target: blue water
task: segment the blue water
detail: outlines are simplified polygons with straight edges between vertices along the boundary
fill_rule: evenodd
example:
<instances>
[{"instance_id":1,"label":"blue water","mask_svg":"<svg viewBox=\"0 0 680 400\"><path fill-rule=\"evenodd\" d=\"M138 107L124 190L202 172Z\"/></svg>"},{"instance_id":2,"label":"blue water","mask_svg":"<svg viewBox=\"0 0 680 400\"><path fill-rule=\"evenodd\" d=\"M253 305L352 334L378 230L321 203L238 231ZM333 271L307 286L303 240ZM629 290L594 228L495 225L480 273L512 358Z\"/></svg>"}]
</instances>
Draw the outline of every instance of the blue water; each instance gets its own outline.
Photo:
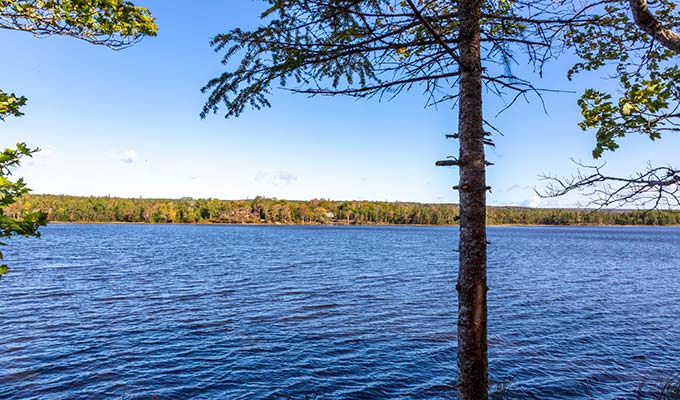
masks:
<instances>
[{"instance_id":1,"label":"blue water","mask_svg":"<svg viewBox=\"0 0 680 400\"><path fill-rule=\"evenodd\" d=\"M417 227L162 226L154 225L49 225L42 239L12 239L5 252L12 271L0 281L0 399L129 399L159 397L165 399L305 399L455 398L456 256L457 228ZM490 372L495 399L608 399L653 398L660 379L680 367L680 228L542 228L490 228L489 294Z\"/></svg>"}]
</instances>

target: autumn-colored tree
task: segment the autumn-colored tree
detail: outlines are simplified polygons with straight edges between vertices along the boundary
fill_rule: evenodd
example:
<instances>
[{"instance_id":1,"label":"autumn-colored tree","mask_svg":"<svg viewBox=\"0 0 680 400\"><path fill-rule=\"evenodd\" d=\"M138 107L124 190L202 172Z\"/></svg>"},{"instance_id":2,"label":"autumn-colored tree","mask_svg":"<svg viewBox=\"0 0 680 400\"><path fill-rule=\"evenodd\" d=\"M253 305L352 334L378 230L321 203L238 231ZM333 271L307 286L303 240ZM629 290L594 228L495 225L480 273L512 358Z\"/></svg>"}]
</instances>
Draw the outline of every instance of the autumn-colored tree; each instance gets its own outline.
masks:
<instances>
[{"instance_id":1,"label":"autumn-colored tree","mask_svg":"<svg viewBox=\"0 0 680 400\"><path fill-rule=\"evenodd\" d=\"M29 195L23 196L3 210L5 216L14 217L35 210L47 214L48 221L71 222L132 222L147 223L160 222L183 223L244 223L337 224L385 224L394 225L408 223L428 225L456 225L459 208L453 204L432 204L361 201L323 201L324 207L320 207L318 202L308 201L288 201L260 198L258 206L270 217L262 222L252 214L254 200L237 200L145 199L141 198L125 199L110 197L85 197L54 195ZM487 223L494 225L569 225L592 224L619 225L680 225L680 210L631 211L583 210L510 207L487 207ZM348 220L341 212L351 205L354 211L353 217ZM178 210L174 217L169 211L173 209Z\"/></svg>"}]
</instances>

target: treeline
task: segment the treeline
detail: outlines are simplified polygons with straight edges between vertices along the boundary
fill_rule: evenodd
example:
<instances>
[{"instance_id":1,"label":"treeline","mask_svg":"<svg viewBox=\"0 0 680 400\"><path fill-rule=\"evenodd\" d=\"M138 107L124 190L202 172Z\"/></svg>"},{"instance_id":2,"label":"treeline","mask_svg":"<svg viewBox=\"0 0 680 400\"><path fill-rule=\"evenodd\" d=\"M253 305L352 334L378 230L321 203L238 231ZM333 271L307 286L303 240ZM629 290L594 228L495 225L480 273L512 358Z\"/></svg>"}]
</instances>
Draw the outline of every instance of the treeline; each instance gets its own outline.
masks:
<instances>
[{"instance_id":1,"label":"treeline","mask_svg":"<svg viewBox=\"0 0 680 400\"><path fill-rule=\"evenodd\" d=\"M397 202L335 201L328 200L292 201L258 197L246 200L188 199L155 199L100 197L83 197L56 195L27 195L5 210L5 215L18 217L25 211L39 210L47 213L49 221L68 222L185 223L238 223L261 224L357 224L361 225L384 224L456 225L459 210L456 204L428 204ZM488 207L488 223L492 225L524 224L529 225L680 225L680 211L597 211L581 209L545 209L514 207Z\"/></svg>"}]
</instances>

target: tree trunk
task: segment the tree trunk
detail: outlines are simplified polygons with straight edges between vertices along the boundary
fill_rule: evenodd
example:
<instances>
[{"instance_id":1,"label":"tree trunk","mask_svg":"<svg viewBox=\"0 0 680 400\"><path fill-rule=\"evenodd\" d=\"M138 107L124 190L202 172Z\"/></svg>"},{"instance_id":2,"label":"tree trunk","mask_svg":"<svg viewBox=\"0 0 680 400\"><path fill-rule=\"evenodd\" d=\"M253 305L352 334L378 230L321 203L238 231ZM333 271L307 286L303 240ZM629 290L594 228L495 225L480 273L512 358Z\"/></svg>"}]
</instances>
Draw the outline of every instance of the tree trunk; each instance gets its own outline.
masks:
<instances>
[{"instance_id":1,"label":"tree trunk","mask_svg":"<svg viewBox=\"0 0 680 400\"><path fill-rule=\"evenodd\" d=\"M482 112L482 93L480 49L480 0L460 0L458 9L460 21L459 34L460 77L459 82L459 129L460 151L459 155L460 175L460 219L459 272L457 286L459 303L458 310L458 344L459 398L466 400L486 400L488 396L488 389L486 275L486 193L484 137L484 130Z\"/></svg>"},{"instance_id":2,"label":"tree trunk","mask_svg":"<svg viewBox=\"0 0 680 400\"><path fill-rule=\"evenodd\" d=\"M669 28L663 25L649 9L647 0L629 0L630 7L634 18L634 20L638 27L653 37L657 41L662 44L666 48L680 54L680 35Z\"/></svg>"}]
</instances>

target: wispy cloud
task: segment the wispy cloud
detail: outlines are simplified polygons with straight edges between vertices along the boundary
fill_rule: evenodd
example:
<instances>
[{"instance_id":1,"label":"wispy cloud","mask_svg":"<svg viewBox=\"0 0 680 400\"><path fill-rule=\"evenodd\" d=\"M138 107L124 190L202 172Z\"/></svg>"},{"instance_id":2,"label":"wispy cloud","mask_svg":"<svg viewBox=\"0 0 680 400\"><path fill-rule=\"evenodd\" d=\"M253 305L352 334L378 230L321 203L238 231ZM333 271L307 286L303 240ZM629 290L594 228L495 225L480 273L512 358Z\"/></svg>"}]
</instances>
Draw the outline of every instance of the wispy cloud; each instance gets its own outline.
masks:
<instances>
[{"instance_id":1,"label":"wispy cloud","mask_svg":"<svg viewBox=\"0 0 680 400\"><path fill-rule=\"evenodd\" d=\"M137 153L133 150L127 150L122 153L120 160L121 162L129 164L133 163L136 159L137 157Z\"/></svg>"},{"instance_id":2,"label":"wispy cloud","mask_svg":"<svg viewBox=\"0 0 680 400\"><path fill-rule=\"evenodd\" d=\"M506 189L502 190L502 192L506 192L523 191L529 191L535 189L531 186L527 185L526 186L520 185L514 185Z\"/></svg>"},{"instance_id":3,"label":"wispy cloud","mask_svg":"<svg viewBox=\"0 0 680 400\"><path fill-rule=\"evenodd\" d=\"M273 172L258 172L254 179L256 182L265 183L275 186L286 186L291 184L297 181L298 177L288 172L284 171L277 171Z\"/></svg>"}]
</instances>

